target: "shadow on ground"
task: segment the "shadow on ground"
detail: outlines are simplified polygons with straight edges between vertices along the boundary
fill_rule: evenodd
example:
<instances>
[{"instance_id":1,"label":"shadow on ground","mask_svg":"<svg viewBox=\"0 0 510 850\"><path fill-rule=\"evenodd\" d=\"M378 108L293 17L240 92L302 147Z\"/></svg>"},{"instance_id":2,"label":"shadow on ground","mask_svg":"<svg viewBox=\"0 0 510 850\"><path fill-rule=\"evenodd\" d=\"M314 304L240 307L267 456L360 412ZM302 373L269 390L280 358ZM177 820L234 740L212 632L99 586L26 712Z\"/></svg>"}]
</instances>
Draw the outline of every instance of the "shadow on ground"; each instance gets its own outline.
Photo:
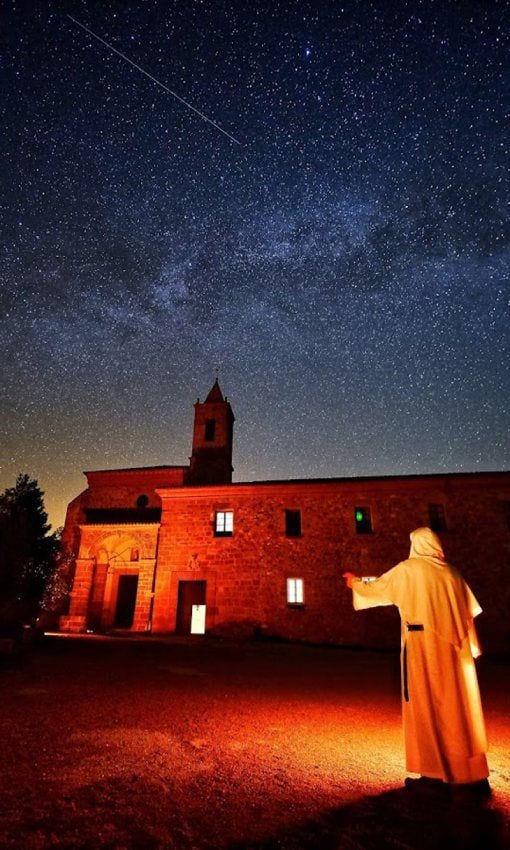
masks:
<instances>
[{"instance_id":1,"label":"shadow on ground","mask_svg":"<svg viewBox=\"0 0 510 850\"><path fill-rule=\"evenodd\" d=\"M481 800L466 793L453 798L447 789L410 790L401 788L363 799L356 803L330 811L322 818L305 822L265 840L238 842L229 845L229 850L310 850L387 850L427 850L444 848L458 850L509 850L509 836L505 829L504 821L493 801Z\"/></svg>"},{"instance_id":2,"label":"shadow on ground","mask_svg":"<svg viewBox=\"0 0 510 850\"><path fill-rule=\"evenodd\" d=\"M294 827L283 826L268 837L256 839L247 835L245 839L229 843L226 835L233 835L230 817L237 822L234 834L242 835L242 812L223 813L223 821L207 826L198 813L196 819L177 802L172 784L140 782L140 777L134 775L131 780L101 782L86 786L68 795L55 787L43 807L32 805L28 796L22 811L18 811L10 830L2 833L1 847L22 847L26 850L56 849L83 850L93 847L115 850L223 850L361 850L493 850L507 850L509 836L493 799L485 801L470 797L454 799L445 791L413 791L403 788L364 798L355 803L331 810L316 818L302 821ZM255 828L246 827L246 833L263 835L268 828L262 820ZM159 818L154 810L156 799Z\"/></svg>"}]
</instances>

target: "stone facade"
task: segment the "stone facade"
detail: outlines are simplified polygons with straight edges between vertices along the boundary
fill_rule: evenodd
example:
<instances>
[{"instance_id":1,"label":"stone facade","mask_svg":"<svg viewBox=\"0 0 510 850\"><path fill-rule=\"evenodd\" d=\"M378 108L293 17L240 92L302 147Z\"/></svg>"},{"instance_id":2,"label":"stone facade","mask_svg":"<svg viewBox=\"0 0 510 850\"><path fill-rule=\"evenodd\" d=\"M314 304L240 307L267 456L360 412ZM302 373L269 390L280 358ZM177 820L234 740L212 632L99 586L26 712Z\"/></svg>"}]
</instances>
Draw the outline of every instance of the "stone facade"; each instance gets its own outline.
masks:
<instances>
[{"instance_id":1,"label":"stone facade","mask_svg":"<svg viewBox=\"0 0 510 850\"><path fill-rule=\"evenodd\" d=\"M137 577L137 591L132 622L128 627L134 631L146 631L150 629L150 619L152 612L153 582L159 524L122 524L115 525L92 524L80 526L80 548L75 564L73 588L70 593L69 614L61 616L60 627L66 631L108 631L115 627L115 613L120 581L123 576Z\"/></svg>"},{"instance_id":2,"label":"stone facade","mask_svg":"<svg viewBox=\"0 0 510 850\"><path fill-rule=\"evenodd\" d=\"M230 484L233 412L216 384L204 403L195 405L195 425L191 466L87 473L89 488L70 505L65 530L66 545L78 554L68 614L61 618L61 629L107 631L120 626L129 607L129 630L161 633L190 632L192 604L205 607L205 632L227 635L264 635L296 640L385 648L399 645L398 613L393 607L356 613L340 576L346 569L364 575L378 575L408 555L410 530L422 525L437 525L449 560L459 566L485 611L477 623L486 651L510 651L510 593L508 579L510 544L510 473L497 472L352 479L298 480ZM118 599L123 595L128 601L124 610Z\"/></svg>"}]
</instances>

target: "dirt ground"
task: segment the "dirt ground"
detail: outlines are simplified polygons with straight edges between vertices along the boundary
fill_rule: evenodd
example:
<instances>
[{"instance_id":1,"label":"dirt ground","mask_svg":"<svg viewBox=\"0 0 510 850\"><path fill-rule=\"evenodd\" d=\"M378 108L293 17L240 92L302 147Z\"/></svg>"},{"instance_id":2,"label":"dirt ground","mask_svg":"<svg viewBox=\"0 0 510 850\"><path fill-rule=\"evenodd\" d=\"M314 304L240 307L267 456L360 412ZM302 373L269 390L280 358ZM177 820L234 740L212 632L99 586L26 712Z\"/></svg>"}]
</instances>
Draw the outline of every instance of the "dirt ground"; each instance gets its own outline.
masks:
<instances>
[{"instance_id":1,"label":"dirt ground","mask_svg":"<svg viewBox=\"0 0 510 850\"><path fill-rule=\"evenodd\" d=\"M27 850L78 848L210 850L216 848L355 850L422 850L426 848L510 848L510 663L480 658L479 673L490 742L492 798L483 801L468 793L453 794L445 787L423 790L406 788L400 713L398 655L272 643L231 643L208 638L130 639L47 637L17 665L4 665L0 671L1 696L0 847Z\"/></svg>"}]
</instances>

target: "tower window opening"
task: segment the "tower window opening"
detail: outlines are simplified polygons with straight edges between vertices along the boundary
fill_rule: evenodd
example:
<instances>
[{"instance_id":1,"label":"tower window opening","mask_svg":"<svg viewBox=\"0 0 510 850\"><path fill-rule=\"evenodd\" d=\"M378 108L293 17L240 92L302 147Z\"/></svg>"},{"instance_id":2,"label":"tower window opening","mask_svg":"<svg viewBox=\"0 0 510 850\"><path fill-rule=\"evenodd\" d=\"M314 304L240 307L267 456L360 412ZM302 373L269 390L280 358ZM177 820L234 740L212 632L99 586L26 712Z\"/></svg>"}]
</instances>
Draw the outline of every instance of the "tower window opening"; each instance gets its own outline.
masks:
<instances>
[{"instance_id":1,"label":"tower window opening","mask_svg":"<svg viewBox=\"0 0 510 850\"><path fill-rule=\"evenodd\" d=\"M205 423L205 441L214 441L215 435L216 423L214 419L208 419Z\"/></svg>"}]
</instances>

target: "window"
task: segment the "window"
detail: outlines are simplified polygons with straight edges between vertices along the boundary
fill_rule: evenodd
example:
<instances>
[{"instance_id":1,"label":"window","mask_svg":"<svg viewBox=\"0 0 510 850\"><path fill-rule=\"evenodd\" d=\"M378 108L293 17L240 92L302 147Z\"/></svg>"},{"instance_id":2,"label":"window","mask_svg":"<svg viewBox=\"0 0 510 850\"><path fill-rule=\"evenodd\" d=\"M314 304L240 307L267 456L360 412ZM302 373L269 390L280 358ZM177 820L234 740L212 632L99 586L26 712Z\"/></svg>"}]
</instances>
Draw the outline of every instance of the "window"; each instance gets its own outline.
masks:
<instances>
[{"instance_id":1,"label":"window","mask_svg":"<svg viewBox=\"0 0 510 850\"><path fill-rule=\"evenodd\" d=\"M354 514L356 533L359 534L368 534L372 533L372 527L371 512L369 507L361 507L359 506L354 508Z\"/></svg>"},{"instance_id":2,"label":"window","mask_svg":"<svg viewBox=\"0 0 510 850\"><path fill-rule=\"evenodd\" d=\"M501 504L503 504L503 509L506 519L507 528L510 530L510 501L505 501Z\"/></svg>"},{"instance_id":3,"label":"window","mask_svg":"<svg viewBox=\"0 0 510 850\"><path fill-rule=\"evenodd\" d=\"M139 551L136 547L131 549L130 560L133 561L138 561L139 559Z\"/></svg>"},{"instance_id":4,"label":"window","mask_svg":"<svg viewBox=\"0 0 510 850\"><path fill-rule=\"evenodd\" d=\"M285 510L285 532L287 537L301 537L301 510Z\"/></svg>"},{"instance_id":5,"label":"window","mask_svg":"<svg viewBox=\"0 0 510 850\"><path fill-rule=\"evenodd\" d=\"M222 536L224 537L233 535L233 511L218 511L215 516L215 536Z\"/></svg>"},{"instance_id":6,"label":"window","mask_svg":"<svg viewBox=\"0 0 510 850\"><path fill-rule=\"evenodd\" d=\"M287 578L287 605L304 605L303 578Z\"/></svg>"},{"instance_id":7,"label":"window","mask_svg":"<svg viewBox=\"0 0 510 850\"><path fill-rule=\"evenodd\" d=\"M444 506L438 503L430 503L428 507L430 528L437 532L446 531L447 529Z\"/></svg>"},{"instance_id":8,"label":"window","mask_svg":"<svg viewBox=\"0 0 510 850\"><path fill-rule=\"evenodd\" d=\"M147 507L149 500L148 496L144 494L140 495L139 495L136 501L136 507L140 509Z\"/></svg>"},{"instance_id":9,"label":"window","mask_svg":"<svg viewBox=\"0 0 510 850\"><path fill-rule=\"evenodd\" d=\"M215 430L216 422L212 419L208 419L205 423L205 441L214 441L215 435Z\"/></svg>"}]
</instances>

